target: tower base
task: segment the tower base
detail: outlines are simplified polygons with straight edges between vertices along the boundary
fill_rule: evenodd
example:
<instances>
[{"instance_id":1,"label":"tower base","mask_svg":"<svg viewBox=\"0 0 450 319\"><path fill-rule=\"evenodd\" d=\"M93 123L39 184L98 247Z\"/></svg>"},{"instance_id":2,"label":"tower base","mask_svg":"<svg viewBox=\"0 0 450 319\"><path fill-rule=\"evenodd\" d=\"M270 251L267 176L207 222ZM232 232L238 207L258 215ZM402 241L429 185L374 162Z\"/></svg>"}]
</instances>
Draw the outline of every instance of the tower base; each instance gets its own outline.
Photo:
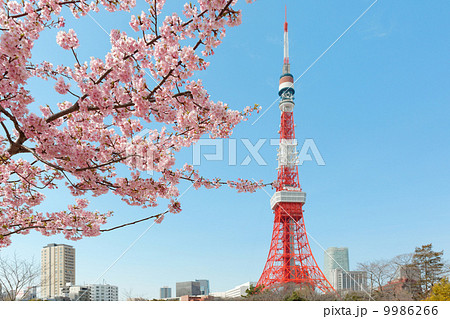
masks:
<instances>
[{"instance_id":1,"label":"tower base","mask_svg":"<svg viewBox=\"0 0 450 319\"><path fill-rule=\"evenodd\" d=\"M302 207L304 203L292 202L281 202L276 205L274 211L274 225L271 243L268 258L262 274L257 284L265 289L275 289L288 284L294 284L302 287L306 287L323 292L334 292L334 289L325 277L314 258L309 244L304 223Z\"/></svg>"}]
</instances>

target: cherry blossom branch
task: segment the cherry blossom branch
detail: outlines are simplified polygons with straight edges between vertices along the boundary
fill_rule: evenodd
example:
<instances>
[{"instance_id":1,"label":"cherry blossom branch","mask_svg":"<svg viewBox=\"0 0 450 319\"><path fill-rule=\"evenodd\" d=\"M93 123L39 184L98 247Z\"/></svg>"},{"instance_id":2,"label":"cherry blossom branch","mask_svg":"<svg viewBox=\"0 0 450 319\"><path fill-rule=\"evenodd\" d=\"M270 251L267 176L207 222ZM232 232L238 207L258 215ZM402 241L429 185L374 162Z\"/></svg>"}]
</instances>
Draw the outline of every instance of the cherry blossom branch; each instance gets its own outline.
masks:
<instances>
[{"instance_id":1,"label":"cherry blossom branch","mask_svg":"<svg viewBox=\"0 0 450 319\"><path fill-rule=\"evenodd\" d=\"M234 0L229 0L225 6L217 16L216 20L217 19L220 19L222 16L223 15L225 14L228 9L229 11L229 7Z\"/></svg>"},{"instance_id":2,"label":"cherry blossom branch","mask_svg":"<svg viewBox=\"0 0 450 319\"><path fill-rule=\"evenodd\" d=\"M0 7L0 14L6 18L6 23L2 23L6 36L0 38L3 53L0 57L0 110L3 136L0 137L0 248L10 244L9 234L25 234L33 228L45 235L61 233L68 239L76 240L84 236L97 236L103 231L109 231L155 218L160 222L164 213L110 228L99 230L109 215L85 210L88 205L84 195L100 196L109 192L119 197L128 204L144 208L157 206L160 198L170 199L169 212L176 213L181 209L175 200L179 194L178 183L183 180L193 183L194 187L216 188L225 185L241 191L251 192L270 184L239 179L235 181L207 180L189 167L176 170L176 152L191 146L205 134L218 138L228 138L235 126L248 117L252 110L236 111L223 102L213 102L202 83L192 76L210 65L203 57L209 57L221 43L227 28L240 24L241 14L233 9L234 0L198 1L198 5L186 4L183 11L186 21L175 13L160 20L164 0L149 0L149 13L130 17L130 25L137 34L131 36L116 29L110 32L111 50L102 58L91 57L90 62L80 61L76 50L80 45L75 30L59 31L55 40L62 49L70 51L76 62L71 66L59 65L54 67L51 62L31 63L32 50L42 31L51 27L64 28L65 20L60 14L62 7L68 7L76 19L102 7L109 11L123 11L134 7L135 0L95 0L89 4L82 0L64 1L42 1L26 0L9 2ZM58 94L75 96L73 103L64 99L55 106L39 105L41 113L37 114L32 106L35 98L26 86L32 78L57 81L54 88ZM41 188L52 189L59 186L59 181L64 182L77 204L68 206L66 210L52 213L41 213L38 207L46 200ZM128 165L129 175L121 176L117 169L120 164ZM142 176L141 171L156 171L156 176ZM149 85L146 78L149 73L158 83ZM28 155L18 156L27 152L33 159L29 162Z\"/></svg>"},{"instance_id":3,"label":"cherry blossom branch","mask_svg":"<svg viewBox=\"0 0 450 319\"><path fill-rule=\"evenodd\" d=\"M31 148L24 146L22 146L25 150L32 154L35 158L46 165L55 169L59 171L63 171L65 170L61 167L45 160L40 157L36 152L36 151Z\"/></svg>"},{"instance_id":4,"label":"cherry blossom branch","mask_svg":"<svg viewBox=\"0 0 450 319\"><path fill-rule=\"evenodd\" d=\"M8 140L12 145L13 141L11 137L9 132L3 122L3 121L1 122L0 123L2 126L6 134Z\"/></svg>"},{"instance_id":5,"label":"cherry blossom branch","mask_svg":"<svg viewBox=\"0 0 450 319\"><path fill-rule=\"evenodd\" d=\"M76 53L74 49L72 47L71 50L73 54L78 66L80 67L81 65L80 61L79 61Z\"/></svg>"},{"instance_id":6,"label":"cherry blossom branch","mask_svg":"<svg viewBox=\"0 0 450 319\"><path fill-rule=\"evenodd\" d=\"M26 141L26 137L18 122L16 118L8 112L1 106L0 107L0 112L4 114L12 121L15 128L19 134L19 136L16 140L15 142L11 143L10 147L8 150L8 152L11 156L18 153L22 151L22 144Z\"/></svg>"},{"instance_id":7,"label":"cherry blossom branch","mask_svg":"<svg viewBox=\"0 0 450 319\"><path fill-rule=\"evenodd\" d=\"M59 118L63 117L80 109L79 102L85 100L89 95L85 94L79 99L69 108L60 112L53 114L46 119L46 123L50 123ZM167 80L171 76L175 69L171 69L163 78L158 84L150 93L147 97L148 100L152 99L155 93ZM97 84L101 83L113 70L112 67L104 72L102 76L94 83ZM147 45L150 46L155 42L161 38L161 36L156 35L155 39L154 39ZM194 46L195 51L202 42L200 39ZM139 51L135 51L133 54L125 56L124 59L125 60L129 58L135 54ZM182 26L186 26L192 23L193 19L191 19ZM132 102L128 102L130 103L126 103L124 107L133 106ZM202 15L208 11L206 10L197 16L199 17L204 16ZM177 67L181 65L181 61L177 62ZM231 2L230 0L227 4L227 8ZM76 57L75 52L71 49L75 56ZM77 58L78 66L80 64Z\"/></svg>"},{"instance_id":8,"label":"cherry blossom branch","mask_svg":"<svg viewBox=\"0 0 450 319\"><path fill-rule=\"evenodd\" d=\"M98 231L103 232L107 232L133 225L152 219L159 219L166 214L170 212L167 209L165 212L154 215L141 219L131 222L122 224L111 228L105 229L101 229ZM29 225L4 234L0 234L0 239L15 234L31 229L40 229L38 228L45 229L47 225ZM45 224L48 223L55 221L51 219L47 219L43 221L40 222ZM9 227L16 227L21 226L23 225L12 225ZM82 230L80 229L72 229L75 231L79 232ZM60 231L65 229L63 228L55 228ZM32 224L38 222L31 222Z\"/></svg>"},{"instance_id":9,"label":"cherry blossom branch","mask_svg":"<svg viewBox=\"0 0 450 319\"><path fill-rule=\"evenodd\" d=\"M44 189L53 182L54 178L53 178L46 184L43 185L45 186L39 186L33 183L28 180L29 175L26 177L22 176L21 174L16 171L13 172L13 173L18 175L21 179L25 181L27 184L39 189ZM14 183L20 181L8 181Z\"/></svg>"},{"instance_id":10,"label":"cherry blossom branch","mask_svg":"<svg viewBox=\"0 0 450 319\"><path fill-rule=\"evenodd\" d=\"M82 101L88 97L88 96L89 95L85 94L75 102L71 107L57 113L50 115L52 116L47 117L45 121L48 123L50 123L56 120L69 114L79 110L79 101Z\"/></svg>"},{"instance_id":11,"label":"cherry blossom branch","mask_svg":"<svg viewBox=\"0 0 450 319\"><path fill-rule=\"evenodd\" d=\"M82 2L79 0L73 0L69 1L57 2L55 3L61 6L72 4L76 4ZM26 12L24 13L10 16L8 15L9 18L15 19L27 16L30 15ZM33 11L36 12L40 12L44 9L42 8L37 8ZM49 7L46 5L44 5L44 7Z\"/></svg>"},{"instance_id":12,"label":"cherry blossom branch","mask_svg":"<svg viewBox=\"0 0 450 319\"><path fill-rule=\"evenodd\" d=\"M153 218L157 219L169 212L169 210L165 211L165 212L150 216L142 219L127 223L117 226L107 229L100 229L100 232L106 232L114 230L128 226L136 224L141 222L146 221Z\"/></svg>"},{"instance_id":13,"label":"cherry blossom branch","mask_svg":"<svg viewBox=\"0 0 450 319\"><path fill-rule=\"evenodd\" d=\"M132 157L132 155L128 155L128 156L119 157L118 159L112 160L109 161L101 164L80 168L75 169L75 171L79 172L87 170L93 170L105 167L106 166L116 163L121 162L131 157Z\"/></svg>"}]
</instances>

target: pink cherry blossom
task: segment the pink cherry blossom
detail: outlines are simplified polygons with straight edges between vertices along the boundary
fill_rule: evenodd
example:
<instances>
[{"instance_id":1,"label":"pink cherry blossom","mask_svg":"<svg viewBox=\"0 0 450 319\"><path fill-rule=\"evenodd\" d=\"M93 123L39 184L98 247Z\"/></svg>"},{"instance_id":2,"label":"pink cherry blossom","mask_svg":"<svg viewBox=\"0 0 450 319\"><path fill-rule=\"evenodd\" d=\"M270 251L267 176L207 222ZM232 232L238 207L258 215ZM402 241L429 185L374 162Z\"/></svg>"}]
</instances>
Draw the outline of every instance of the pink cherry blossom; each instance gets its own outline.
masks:
<instances>
[{"instance_id":1,"label":"pink cherry blossom","mask_svg":"<svg viewBox=\"0 0 450 319\"><path fill-rule=\"evenodd\" d=\"M156 222L161 222L167 212L178 214L181 210L179 186L180 182L193 183L194 188L216 188L227 185L241 192L253 192L270 184L242 179L235 181L223 181L219 178L206 178L190 165L177 160L176 154L183 149L190 147L202 137L227 138L232 134L234 127L260 108L256 105L238 112L223 102L213 100L200 79L192 78L194 73L199 74L209 66L208 57L217 51L228 28L240 25L242 12L235 9L236 0L199 0L197 5L189 3L184 5L182 17L175 13L163 18L162 13L165 0L146 0L149 9L130 19L131 33L111 29L110 38L111 48L105 55L79 61L75 51L80 45L74 29L64 30L72 19L65 20L60 12L72 12L75 19L97 11L130 11L136 4L135 0L104 0L84 1L26 0L22 1L8 1L0 9L0 248L9 245L14 235L28 233L33 229L47 236L62 233L67 239L76 240L86 236L97 236L103 232L122 227L103 228L112 212L90 211L87 197L114 194L128 204L148 209ZM57 45L70 52L59 52L74 58L74 64L60 65L47 61L32 61L32 50L41 35L51 28L59 28L56 38ZM27 83L34 78L44 81L55 81L54 91L63 95L57 103L42 103L38 112L32 105L34 98ZM68 199L67 204L55 211L46 211L44 189L47 194L60 187L66 187L75 199ZM169 201L167 210L156 208L160 199ZM147 73L157 81L148 80ZM151 171L150 175L142 172Z\"/></svg>"},{"instance_id":2,"label":"pink cherry blossom","mask_svg":"<svg viewBox=\"0 0 450 319\"><path fill-rule=\"evenodd\" d=\"M18 3L15 1L9 1L7 4L7 6L9 10L10 14L16 15L21 13L22 11L22 6Z\"/></svg>"},{"instance_id":3,"label":"pink cherry blossom","mask_svg":"<svg viewBox=\"0 0 450 319\"><path fill-rule=\"evenodd\" d=\"M67 32L63 31L59 31L56 38L57 43L64 49L68 50L77 48L79 46L79 42L76 34L74 30L72 29L71 29Z\"/></svg>"},{"instance_id":4,"label":"pink cherry blossom","mask_svg":"<svg viewBox=\"0 0 450 319\"><path fill-rule=\"evenodd\" d=\"M61 77L59 77L55 85L55 90L60 94L66 94L69 90L70 86L69 82L68 84L65 83L63 78Z\"/></svg>"}]
</instances>

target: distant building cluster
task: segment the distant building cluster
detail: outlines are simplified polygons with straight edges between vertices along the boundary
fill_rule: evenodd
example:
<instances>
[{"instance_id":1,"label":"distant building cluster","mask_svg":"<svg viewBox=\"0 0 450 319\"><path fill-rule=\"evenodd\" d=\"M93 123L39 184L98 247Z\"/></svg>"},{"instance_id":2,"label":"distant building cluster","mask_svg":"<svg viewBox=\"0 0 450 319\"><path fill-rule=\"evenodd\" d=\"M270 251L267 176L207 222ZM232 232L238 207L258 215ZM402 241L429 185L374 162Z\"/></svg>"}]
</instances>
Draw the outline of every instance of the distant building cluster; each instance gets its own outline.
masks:
<instances>
[{"instance_id":1,"label":"distant building cluster","mask_svg":"<svg viewBox=\"0 0 450 319\"><path fill-rule=\"evenodd\" d=\"M38 299L49 300L94 301L118 301L118 287L110 284L96 284L76 285L76 277L75 248L69 245L51 243L41 249L41 278L40 286L28 287L18 294L18 299L25 300L34 300ZM347 247L330 247L325 251L323 272L329 282L335 290L341 293L364 291L368 290L367 284L368 280L367 271L350 271L349 262L349 252ZM174 297L170 286L164 286L160 288L160 299L167 300L198 301L219 299L238 298L246 295L249 288L258 283L250 281L234 287L226 291L211 293L209 279L197 279L192 281L176 282ZM418 270L406 266L398 268L395 279L382 288L395 291L411 286L410 282L415 281L418 276ZM3 289L0 285L0 297Z\"/></svg>"},{"instance_id":2,"label":"distant building cluster","mask_svg":"<svg viewBox=\"0 0 450 319\"><path fill-rule=\"evenodd\" d=\"M211 293L210 290L209 280L203 279L197 279L193 281L176 282L175 297L172 297L171 292L171 287L165 286L160 288L160 299L164 299L186 301L199 301L214 300L214 298L236 298L241 297L246 295L246 290L250 288L250 285L256 286L256 282L248 282L244 283L224 292L217 292Z\"/></svg>"},{"instance_id":3,"label":"distant building cluster","mask_svg":"<svg viewBox=\"0 0 450 319\"><path fill-rule=\"evenodd\" d=\"M44 300L87 301L118 301L118 287L107 284L99 284L75 285L75 248L69 245L51 243L41 249L41 275L40 298ZM35 288L27 291L30 296L23 297L22 299L29 300L38 298L37 287L32 287Z\"/></svg>"},{"instance_id":4,"label":"distant building cluster","mask_svg":"<svg viewBox=\"0 0 450 319\"><path fill-rule=\"evenodd\" d=\"M324 258L324 275L336 291L344 293L355 291L367 291L367 272L363 271L350 271L349 264L349 255L348 248L344 247L340 248L336 247L330 247L325 251Z\"/></svg>"},{"instance_id":5,"label":"distant building cluster","mask_svg":"<svg viewBox=\"0 0 450 319\"><path fill-rule=\"evenodd\" d=\"M160 299L164 299L189 300L205 300L209 298L205 298L210 295L210 291L209 280L203 279L197 279L193 281L179 282L176 283L175 298L172 297L172 290L170 287L166 286L160 288Z\"/></svg>"},{"instance_id":6,"label":"distant building cluster","mask_svg":"<svg viewBox=\"0 0 450 319\"><path fill-rule=\"evenodd\" d=\"M75 301L118 301L118 287L110 284L90 284L76 285L76 259L75 248L71 245L51 243L41 249L40 285L26 288L17 294L17 300L24 300ZM215 297L233 298L245 295L247 290L251 284L255 285L255 282L248 282L233 288L225 292L211 293L209 280L205 279L196 279L192 281L177 282L175 289L175 296L173 296L171 287L166 286L160 287L160 299L166 300L197 301L214 300ZM146 300L143 298L129 298L129 300ZM0 297L5 294L0 285Z\"/></svg>"}]
</instances>

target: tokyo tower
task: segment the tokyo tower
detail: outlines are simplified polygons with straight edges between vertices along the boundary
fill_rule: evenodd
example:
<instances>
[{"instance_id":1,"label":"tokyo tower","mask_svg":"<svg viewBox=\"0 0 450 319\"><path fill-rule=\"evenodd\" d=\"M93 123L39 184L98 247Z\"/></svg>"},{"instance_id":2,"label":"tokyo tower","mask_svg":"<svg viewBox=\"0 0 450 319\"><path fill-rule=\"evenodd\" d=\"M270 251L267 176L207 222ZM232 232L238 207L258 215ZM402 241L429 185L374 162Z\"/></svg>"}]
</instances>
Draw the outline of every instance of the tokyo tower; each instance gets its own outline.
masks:
<instances>
[{"instance_id":1,"label":"tokyo tower","mask_svg":"<svg viewBox=\"0 0 450 319\"><path fill-rule=\"evenodd\" d=\"M279 82L279 95L281 99L279 105L281 112L280 141L278 152L278 171L276 191L269 202L274 213L274 222L272 238L268 257L263 271L257 285L265 289L279 288L289 283L307 287L324 292L330 292L335 291L318 266L311 251L306 232L303 215L303 206L307 195L302 190L299 182L298 167L298 154L296 149L297 143L295 137L293 111L294 107L294 80L290 70L288 43L288 25L285 19L284 28L284 61L281 76Z\"/></svg>"}]
</instances>

